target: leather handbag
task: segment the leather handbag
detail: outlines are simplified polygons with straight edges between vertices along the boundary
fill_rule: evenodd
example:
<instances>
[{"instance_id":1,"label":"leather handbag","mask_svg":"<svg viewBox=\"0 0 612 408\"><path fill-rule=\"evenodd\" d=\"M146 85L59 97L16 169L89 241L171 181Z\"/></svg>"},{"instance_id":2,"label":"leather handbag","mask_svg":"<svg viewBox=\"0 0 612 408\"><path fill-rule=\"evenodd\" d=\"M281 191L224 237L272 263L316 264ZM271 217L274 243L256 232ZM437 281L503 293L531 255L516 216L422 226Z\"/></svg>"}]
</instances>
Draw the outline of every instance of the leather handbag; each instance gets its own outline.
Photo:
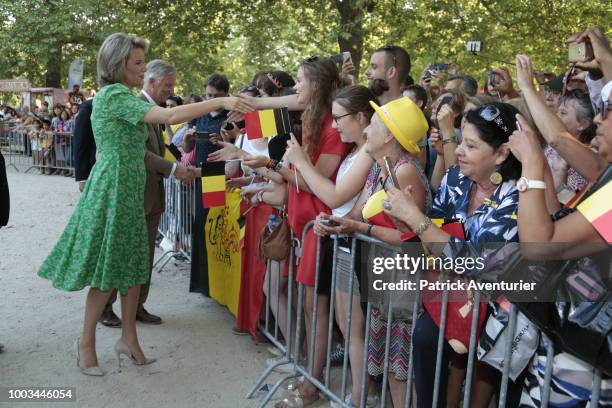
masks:
<instances>
[{"instance_id":1,"label":"leather handbag","mask_svg":"<svg viewBox=\"0 0 612 408\"><path fill-rule=\"evenodd\" d=\"M289 256L291 248L291 231L286 217L283 217L277 227L271 232L267 226L262 231L259 243L259 256L262 258L267 258L276 261L281 261L287 259Z\"/></svg>"}]
</instances>

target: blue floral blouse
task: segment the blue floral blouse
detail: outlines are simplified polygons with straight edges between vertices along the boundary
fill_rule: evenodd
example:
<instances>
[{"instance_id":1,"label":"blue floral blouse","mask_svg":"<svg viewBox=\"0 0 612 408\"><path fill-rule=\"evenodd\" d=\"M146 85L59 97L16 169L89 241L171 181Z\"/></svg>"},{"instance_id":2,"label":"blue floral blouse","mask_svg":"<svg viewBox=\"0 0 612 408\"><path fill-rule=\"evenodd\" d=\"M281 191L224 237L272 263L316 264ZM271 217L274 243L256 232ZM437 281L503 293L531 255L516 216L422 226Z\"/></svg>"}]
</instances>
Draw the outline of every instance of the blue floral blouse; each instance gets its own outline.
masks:
<instances>
[{"instance_id":1,"label":"blue floral blouse","mask_svg":"<svg viewBox=\"0 0 612 408\"><path fill-rule=\"evenodd\" d=\"M464 223L466 241L472 243L501 243L518 241L518 229L516 213L518 208L519 196L515 181L507 181L499 185L491 197L468 216L468 210L470 195L474 182L460 172L459 165L450 167L443 179L437 193L429 217L434 218L454 219ZM451 237L448 244L459 246L462 242L459 238Z\"/></svg>"}]
</instances>

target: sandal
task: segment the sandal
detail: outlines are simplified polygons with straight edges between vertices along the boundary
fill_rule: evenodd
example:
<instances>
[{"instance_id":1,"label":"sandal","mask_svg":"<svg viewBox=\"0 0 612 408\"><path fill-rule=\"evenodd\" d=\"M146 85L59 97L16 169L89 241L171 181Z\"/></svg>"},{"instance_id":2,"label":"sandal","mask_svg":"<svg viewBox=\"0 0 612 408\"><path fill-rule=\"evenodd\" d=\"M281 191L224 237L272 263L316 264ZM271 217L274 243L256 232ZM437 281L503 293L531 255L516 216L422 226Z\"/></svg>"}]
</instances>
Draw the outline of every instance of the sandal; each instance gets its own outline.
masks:
<instances>
[{"instance_id":1,"label":"sandal","mask_svg":"<svg viewBox=\"0 0 612 408\"><path fill-rule=\"evenodd\" d=\"M281 401L275 404L275 408L303 408L312 404L319 399L318 391L309 396L306 396L298 394L292 394L285 398Z\"/></svg>"}]
</instances>

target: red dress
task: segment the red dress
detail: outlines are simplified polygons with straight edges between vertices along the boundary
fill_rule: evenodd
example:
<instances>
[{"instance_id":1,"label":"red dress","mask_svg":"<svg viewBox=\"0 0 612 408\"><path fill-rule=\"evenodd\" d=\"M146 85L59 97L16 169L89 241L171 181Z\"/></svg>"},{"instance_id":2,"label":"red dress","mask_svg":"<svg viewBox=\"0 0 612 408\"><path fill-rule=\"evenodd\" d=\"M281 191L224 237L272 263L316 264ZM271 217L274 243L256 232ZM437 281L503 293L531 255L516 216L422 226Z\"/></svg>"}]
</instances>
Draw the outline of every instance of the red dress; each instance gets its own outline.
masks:
<instances>
[{"instance_id":1,"label":"red dress","mask_svg":"<svg viewBox=\"0 0 612 408\"><path fill-rule=\"evenodd\" d=\"M287 211L289 224L296 237L301 240L304 227L307 222L313 220L320 212L331 213L330 209L316 196L302 190L298 192L295 186L290 183L288 195ZM348 145L342 142L338 131L332 127L332 115L327 115L324 119L318 147L311 156L312 162L315 166L321 154L330 154L337 155L342 159L347 155ZM314 286L316 269L316 236L311 228L308 232L302 245L302 253L297 269L296 280L306 285ZM330 179L335 180L337 167ZM342 163L340 159L338 166Z\"/></svg>"}]
</instances>

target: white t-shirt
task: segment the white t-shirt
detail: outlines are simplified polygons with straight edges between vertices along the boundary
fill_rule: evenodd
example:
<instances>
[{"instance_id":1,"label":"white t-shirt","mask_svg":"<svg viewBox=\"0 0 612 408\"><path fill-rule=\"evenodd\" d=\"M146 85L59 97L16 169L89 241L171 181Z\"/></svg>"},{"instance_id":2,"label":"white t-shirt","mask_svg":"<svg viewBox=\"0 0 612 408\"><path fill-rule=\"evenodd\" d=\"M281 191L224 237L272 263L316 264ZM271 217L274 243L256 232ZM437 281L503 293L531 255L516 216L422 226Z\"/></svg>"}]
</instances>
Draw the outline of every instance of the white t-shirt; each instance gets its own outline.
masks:
<instances>
[{"instance_id":1,"label":"white t-shirt","mask_svg":"<svg viewBox=\"0 0 612 408\"><path fill-rule=\"evenodd\" d=\"M336 184L339 184L342 180L348 173L350 169L354 163L357 156L357 151L350 153L343 161L340 165L336 178ZM359 193L352 198L348 201L343 204L339 207L332 209L332 214L335 216L342 217L348 213L354 206L359 196Z\"/></svg>"}]
</instances>

